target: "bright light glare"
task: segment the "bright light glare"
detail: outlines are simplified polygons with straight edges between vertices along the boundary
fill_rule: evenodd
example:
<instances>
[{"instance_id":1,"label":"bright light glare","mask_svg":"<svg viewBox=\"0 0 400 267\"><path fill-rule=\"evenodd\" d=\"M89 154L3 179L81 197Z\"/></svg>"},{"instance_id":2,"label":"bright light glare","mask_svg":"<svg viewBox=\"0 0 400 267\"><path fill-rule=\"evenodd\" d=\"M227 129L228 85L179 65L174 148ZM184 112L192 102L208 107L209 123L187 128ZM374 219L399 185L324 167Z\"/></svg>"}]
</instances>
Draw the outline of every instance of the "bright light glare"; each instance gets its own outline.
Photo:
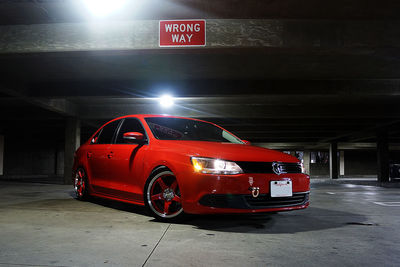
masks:
<instances>
[{"instance_id":1,"label":"bright light glare","mask_svg":"<svg viewBox=\"0 0 400 267\"><path fill-rule=\"evenodd\" d=\"M164 95L159 98L160 104L163 107L170 107L174 104L174 100L172 96L168 95Z\"/></svg>"},{"instance_id":2,"label":"bright light glare","mask_svg":"<svg viewBox=\"0 0 400 267\"><path fill-rule=\"evenodd\" d=\"M193 164L195 171L200 171L204 168L200 165L201 164L196 161L194 161Z\"/></svg>"},{"instance_id":3,"label":"bright light glare","mask_svg":"<svg viewBox=\"0 0 400 267\"><path fill-rule=\"evenodd\" d=\"M83 0L83 1L91 13L95 16L101 17L107 15L120 8L125 4L126 0Z\"/></svg>"},{"instance_id":4,"label":"bright light glare","mask_svg":"<svg viewBox=\"0 0 400 267\"><path fill-rule=\"evenodd\" d=\"M218 159L214 161L214 168L217 170L224 170L226 166L226 162L225 161L219 160Z\"/></svg>"}]
</instances>

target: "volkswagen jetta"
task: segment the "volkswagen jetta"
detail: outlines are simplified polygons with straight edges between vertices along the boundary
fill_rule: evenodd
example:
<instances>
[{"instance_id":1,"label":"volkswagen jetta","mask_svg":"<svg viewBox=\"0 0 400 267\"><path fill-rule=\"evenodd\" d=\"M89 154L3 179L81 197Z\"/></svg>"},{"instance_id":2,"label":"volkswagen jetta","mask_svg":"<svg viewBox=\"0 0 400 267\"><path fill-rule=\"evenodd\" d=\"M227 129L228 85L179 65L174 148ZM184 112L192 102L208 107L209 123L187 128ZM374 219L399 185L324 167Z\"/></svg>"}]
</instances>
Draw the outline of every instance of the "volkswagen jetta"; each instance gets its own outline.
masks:
<instances>
[{"instance_id":1,"label":"volkswagen jetta","mask_svg":"<svg viewBox=\"0 0 400 267\"><path fill-rule=\"evenodd\" d=\"M73 183L77 198L83 200L90 196L96 196L145 206L155 218L166 221L177 219L185 213L196 214L225 213L251 213L294 210L306 208L309 203L309 176L304 173L301 164L297 158L281 152L254 146L215 124L200 120L180 117L157 115L131 115L115 119L105 124L75 152Z\"/></svg>"}]
</instances>

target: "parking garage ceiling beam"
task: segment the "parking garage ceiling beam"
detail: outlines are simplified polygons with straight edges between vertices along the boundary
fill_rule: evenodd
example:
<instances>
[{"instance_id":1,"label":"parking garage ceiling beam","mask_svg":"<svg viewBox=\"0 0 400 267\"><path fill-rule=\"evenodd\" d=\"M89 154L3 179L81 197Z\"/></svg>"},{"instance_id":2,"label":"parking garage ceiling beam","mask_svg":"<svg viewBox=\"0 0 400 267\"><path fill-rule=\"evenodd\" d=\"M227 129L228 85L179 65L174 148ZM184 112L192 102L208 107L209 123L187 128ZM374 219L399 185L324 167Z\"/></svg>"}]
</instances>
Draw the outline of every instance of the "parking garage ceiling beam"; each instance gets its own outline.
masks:
<instances>
[{"instance_id":1,"label":"parking garage ceiling beam","mask_svg":"<svg viewBox=\"0 0 400 267\"><path fill-rule=\"evenodd\" d=\"M400 41L400 21L367 21L363 20L357 21L295 20L265 20L259 19L255 20L249 19L240 20L232 19L209 19L207 23L207 48L243 48L248 47L295 48L329 49L331 54L333 49L355 49L352 53L362 54L377 52L369 49L375 47L399 47ZM138 50L159 49L158 42L159 31L157 20L143 20L141 21L132 21L84 23L64 23L24 25L0 26L0 53L60 52L65 51Z\"/></svg>"},{"instance_id":2,"label":"parking garage ceiling beam","mask_svg":"<svg viewBox=\"0 0 400 267\"><path fill-rule=\"evenodd\" d=\"M77 110L77 106L66 99L60 99L38 98L34 98L30 97L26 94L26 90L22 89L17 89L15 88L11 89L0 85L0 92L4 94L8 95L18 100L21 100L25 102L59 114L66 116L72 116L76 117L78 115Z\"/></svg>"},{"instance_id":3,"label":"parking garage ceiling beam","mask_svg":"<svg viewBox=\"0 0 400 267\"><path fill-rule=\"evenodd\" d=\"M281 106L283 102L286 106L296 106L305 105L312 106L316 103L320 105L328 105L340 103L342 105L358 105L369 106L367 105L379 106L379 103L383 103L386 105L397 105L400 101L400 95L383 95L379 95L372 96L368 95L336 94L323 93L315 94L302 94L280 95L279 92L272 92L269 94L255 94L233 95L218 96L186 97L175 97L174 101L177 104L189 104L193 105L196 104L200 105L209 104L221 105L240 104L247 104L269 106ZM78 104L87 105L144 105L158 103L159 101L158 97L67 97L70 101Z\"/></svg>"},{"instance_id":4,"label":"parking garage ceiling beam","mask_svg":"<svg viewBox=\"0 0 400 267\"><path fill-rule=\"evenodd\" d=\"M328 150L330 143L326 143L304 142L292 142L276 143L278 142L270 143L261 143L253 142L252 144L254 145L271 149L288 150L324 150ZM377 146L376 143L371 143L349 142L338 143L338 150L375 150ZM400 143L392 143L388 145L390 150L400 150ZM318 145L317 149L315 147Z\"/></svg>"},{"instance_id":5,"label":"parking garage ceiling beam","mask_svg":"<svg viewBox=\"0 0 400 267\"><path fill-rule=\"evenodd\" d=\"M292 99L296 97L298 101L302 101L305 97L311 100L316 98L327 99L337 98L341 101L357 100L362 101L366 99L380 101L387 100L391 101L396 97L400 97L400 79L330 80L272 80L202 79L180 80L159 80L155 79L143 80L126 80L118 81L105 78L107 74L113 76L110 71L116 72L115 67L117 66L122 69L121 65L125 66L125 69L133 69L132 74L126 73L131 79L137 76L137 70L141 66L108 63L109 68L99 71L99 62L87 57L86 61L94 61L95 67L90 68L90 77L82 78L82 82L67 80L66 73L70 74L70 66L76 65L81 66L81 61L74 63L67 61L63 67L50 65L47 72L44 68L40 71L33 67L27 68L30 56L26 56L26 61L18 62L18 70L28 75L25 79L29 79L30 83L28 94L33 97L48 97L52 98L63 97L80 97L92 100L100 101L108 99L129 98L133 102L148 97L159 96L159 89L163 84L173 89L174 96L190 100L195 98L199 101L213 101L214 96L217 100L226 97L227 101L235 97L240 97L252 98L260 101L265 99L280 100ZM9 62L0 56L5 65L3 73L11 73L10 67L13 62ZM44 57L43 61L46 66L56 61L58 57ZM43 82L49 76L60 81ZM96 72L100 81L92 81ZM188 71L192 77L197 73ZM83 67L85 72L91 66ZM255 97L247 95L250 91ZM157 68L155 75L160 72ZM138 61L132 58L132 62ZM80 69L74 69L75 73ZM85 57L81 57L82 62ZM22 64L26 68L21 68ZM69 79L78 79L73 77Z\"/></svg>"},{"instance_id":6,"label":"parking garage ceiling beam","mask_svg":"<svg viewBox=\"0 0 400 267\"><path fill-rule=\"evenodd\" d=\"M105 119L130 114L169 114L179 116L187 116L201 118L207 117L210 118L294 118L302 119L317 118L343 118L347 119L356 118L375 118L400 119L400 113L397 106L364 106L364 108L359 110L354 110L354 105L341 105L340 109L335 108L336 105L314 105L310 108L306 106L268 106L253 104L188 104L176 105L170 109L164 109L157 103L153 104L141 104L131 105L127 104L113 105L86 105L80 107L80 113L84 119Z\"/></svg>"}]
</instances>

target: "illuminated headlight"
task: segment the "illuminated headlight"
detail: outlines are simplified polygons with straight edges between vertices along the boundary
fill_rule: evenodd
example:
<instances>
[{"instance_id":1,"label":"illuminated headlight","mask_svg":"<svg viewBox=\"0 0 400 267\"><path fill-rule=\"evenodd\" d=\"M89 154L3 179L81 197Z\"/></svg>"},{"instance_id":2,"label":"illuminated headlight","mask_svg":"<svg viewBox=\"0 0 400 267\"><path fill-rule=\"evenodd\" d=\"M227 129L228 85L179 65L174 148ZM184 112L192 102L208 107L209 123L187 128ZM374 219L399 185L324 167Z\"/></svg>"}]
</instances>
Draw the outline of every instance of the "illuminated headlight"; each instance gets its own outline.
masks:
<instances>
[{"instance_id":1,"label":"illuminated headlight","mask_svg":"<svg viewBox=\"0 0 400 267\"><path fill-rule=\"evenodd\" d=\"M301 168L301 172L304 174L306 174L306 171L303 163L300 163Z\"/></svg>"},{"instance_id":2,"label":"illuminated headlight","mask_svg":"<svg viewBox=\"0 0 400 267\"><path fill-rule=\"evenodd\" d=\"M221 174L230 175L243 173L243 171L235 162L216 159L210 158L192 157L191 160L195 172L199 172L209 174Z\"/></svg>"}]
</instances>

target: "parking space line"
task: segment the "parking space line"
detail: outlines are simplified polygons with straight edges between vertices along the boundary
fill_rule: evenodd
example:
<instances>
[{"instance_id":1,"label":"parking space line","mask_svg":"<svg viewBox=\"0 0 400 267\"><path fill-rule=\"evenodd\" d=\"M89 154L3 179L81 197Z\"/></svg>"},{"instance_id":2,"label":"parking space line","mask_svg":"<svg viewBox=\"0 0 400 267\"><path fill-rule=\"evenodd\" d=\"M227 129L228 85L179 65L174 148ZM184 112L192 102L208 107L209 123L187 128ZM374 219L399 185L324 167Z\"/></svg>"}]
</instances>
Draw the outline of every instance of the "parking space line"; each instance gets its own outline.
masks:
<instances>
[{"instance_id":1,"label":"parking space line","mask_svg":"<svg viewBox=\"0 0 400 267\"><path fill-rule=\"evenodd\" d=\"M400 207L400 202L372 202L375 204L383 206L396 207Z\"/></svg>"},{"instance_id":2,"label":"parking space line","mask_svg":"<svg viewBox=\"0 0 400 267\"><path fill-rule=\"evenodd\" d=\"M150 258L153 254L156 249L167 232L171 225L170 223L167 228L165 230L161 237L156 244L146 259L142 266L143 267L144 267Z\"/></svg>"}]
</instances>

